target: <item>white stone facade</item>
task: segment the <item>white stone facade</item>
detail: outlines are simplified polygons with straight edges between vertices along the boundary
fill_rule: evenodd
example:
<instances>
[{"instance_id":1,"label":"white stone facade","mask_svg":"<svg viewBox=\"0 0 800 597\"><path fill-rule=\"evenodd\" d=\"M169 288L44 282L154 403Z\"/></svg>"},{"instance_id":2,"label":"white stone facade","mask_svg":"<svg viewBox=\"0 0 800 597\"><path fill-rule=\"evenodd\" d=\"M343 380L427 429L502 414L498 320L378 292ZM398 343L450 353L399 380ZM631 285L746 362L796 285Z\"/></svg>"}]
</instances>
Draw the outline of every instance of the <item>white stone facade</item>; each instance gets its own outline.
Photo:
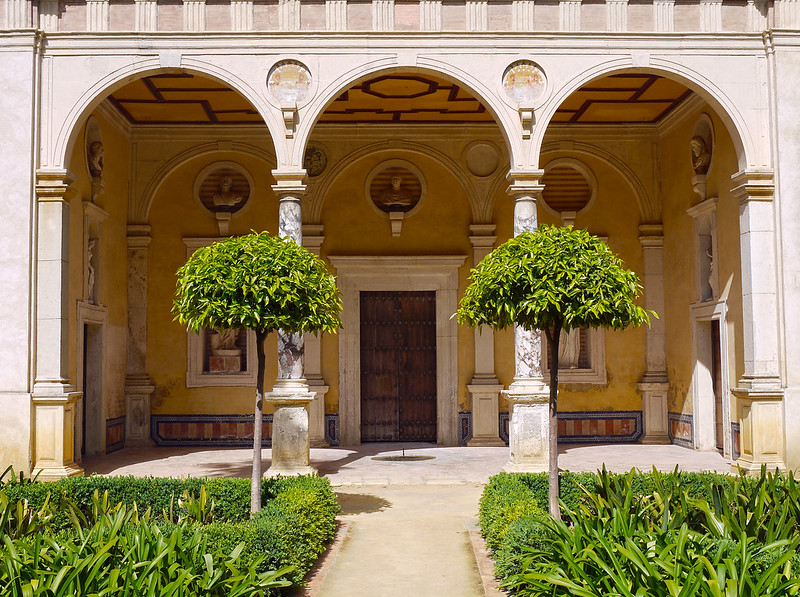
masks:
<instances>
[{"instance_id":1,"label":"white stone facade","mask_svg":"<svg viewBox=\"0 0 800 597\"><path fill-rule=\"evenodd\" d=\"M358 443L358 330L347 326L357 316L359 290L416 288L436 291L438 440L443 445L457 442L457 425L461 408L470 408L478 438L487 445L499 441L494 429L502 365L494 364L505 335L488 340L461 334L450 317L464 288L464 261L474 265L500 239L536 226L547 155L604 161L637 198L629 210L638 220L627 238L609 240L614 250L637 248L646 306L665 314L649 331L641 331L640 391L645 441L670 441L669 423L676 392L681 402L706 405L678 413L699 416L707 404L670 378L670 305L665 303L666 277L684 265L664 261L684 239L693 242L693 219L683 209L666 223L679 199L662 200L673 182L658 172L675 154L665 150L696 112L711 113L729 142L724 182L714 189L739 227L726 237L738 246L734 275L716 280L716 294L681 306L686 330L694 322L729 321L721 367L726 370L725 455L736 452L732 429L740 429L740 464L755 471L761 464L800 469L800 5L796 0L728 4L725 0L657 1L646 6L616 0L603 6L568 0L557 3L423 0L409 11L406 3L281 0L274 5L235 0L228 6L185 0L181 5L139 0L132 5L96 0L71 5L61 13L47 2L0 0L0 164L5 178L0 198L7 233L0 239L0 269L6 290L0 303L0 322L5 335L0 360L0 465L52 476L76 474L75 417L82 391L75 371L77 301L87 298L71 295L71 273L81 271L86 257L70 240L85 237L71 212L76 194L116 205L126 214L119 233L125 283L102 295L110 314L101 318L106 337L119 333L121 349L104 353L103 393L115 386L120 416L126 416L128 445L151 442L151 415L173 391L152 376L158 365L147 354L159 329L148 329L148 312L170 307L150 284L168 243L150 230L155 198L171 175L189 162L220 150L271 164L276 231L304 242L301 228L315 225L316 246L340 274L345 293L345 328L339 339L337 374L324 377L324 352L331 344L305 343L313 351L307 385L300 360L285 377L300 384L294 394L311 403L311 440L321 443L326 415L339 414L343 443ZM377 153L417 155L451 171L463 184L469 215L452 213L445 220L462 218L463 242L449 253L358 255L324 249L334 233L324 195L338 176ZM339 124L334 135L316 127L318 120L348 88L387 74L435 76L478 98L495 125L461 132L410 127L399 135L383 123L354 132ZM111 92L145 76L183 71L237 91L264 121L258 128L134 128L105 100ZM656 74L694 91L696 97L651 127L567 126L557 111L587 83L621 73ZM507 386L518 416L511 428L512 470L547 463L545 394L537 335L519 330ZM134 167L127 190L111 197L100 183L112 177L109 155L102 176L86 175L86 165L75 157L83 146L82 128L91 114L103 115L128 153L117 159ZM546 76L543 91L531 101L513 101L502 86L508 66L523 58L536 64ZM302 63L311 77L304 97L278 101L266 86L274 65L286 59ZM492 175L474 175L461 134L495 143L501 164ZM319 178L307 177L303 156L312 139L328 148L329 172ZM306 467L309 421L297 423L307 437L287 448L292 466ZM515 215L496 221L494 199L508 184ZM413 234L413 216L397 227L398 244ZM708 266L701 255L684 276L694 284L700 268ZM325 401L326 391L338 391L338 411ZM112 238L111 223L104 223L103 238ZM705 439L694 446L714 449Z\"/></svg>"}]
</instances>

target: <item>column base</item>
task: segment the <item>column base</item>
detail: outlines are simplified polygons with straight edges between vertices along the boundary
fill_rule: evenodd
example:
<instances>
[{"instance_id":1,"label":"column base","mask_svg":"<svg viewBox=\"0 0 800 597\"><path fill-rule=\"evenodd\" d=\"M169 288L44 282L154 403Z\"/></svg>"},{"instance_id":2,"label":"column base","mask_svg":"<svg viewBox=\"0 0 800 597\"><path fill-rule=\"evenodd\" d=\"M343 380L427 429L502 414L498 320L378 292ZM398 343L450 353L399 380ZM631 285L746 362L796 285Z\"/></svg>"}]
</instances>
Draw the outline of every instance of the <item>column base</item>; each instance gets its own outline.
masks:
<instances>
[{"instance_id":1,"label":"column base","mask_svg":"<svg viewBox=\"0 0 800 597\"><path fill-rule=\"evenodd\" d=\"M509 424L509 439L510 461L501 469L506 472L541 472L549 470L550 447L549 388L543 382L536 380L520 380L519 384L516 380L508 390L501 392L511 404L511 416Z\"/></svg>"},{"instance_id":2,"label":"column base","mask_svg":"<svg viewBox=\"0 0 800 597\"><path fill-rule=\"evenodd\" d=\"M668 380L661 381L643 381L636 385L642 396L643 424L644 433L640 443L653 445L670 444L668 411L667 400L669 388Z\"/></svg>"},{"instance_id":3,"label":"column base","mask_svg":"<svg viewBox=\"0 0 800 597\"><path fill-rule=\"evenodd\" d=\"M55 465L51 466L44 464L36 466L33 470L31 476L42 482L55 481L68 477L79 476L83 476L85 472L83 468L75 463L67 465Z\"/></svg>"},{"instance_id":4,"label":"column base","mask_svg":"<svg viewBox=\"0 0 800 597\"><path fill-rule=\"evenodd\" d=\"M741 454L738 460L733 463L732 470L736 471L740 467L749 474L758 474L764 465L770 470L787 470L785 460L783 398L783 391L780 387L770 386L767 380L740 380L740 386L731 390L737 399L740 425L740 438Z\"/></svg>"},{"instance_id":5,"label":"column base","mask_svg":"<svg viewBox=\"0 0 800 597\"><path fill-rule=\"evenodd\" d=\"M315 473L310 463L309 413L308 409L315 396L315 392L309 391L303 380L280 380L293 382L291 384L283 383L275 390L265 394L265 402L270 403L274 406L272 433L272 462L270 467L263 475L269 478L279 476L295 476Z\"/></svg>"},{"instance_id":6,"label":"column base","mask_svg":"<svg viewBox=\"0 0 800 597\"><path fill-rule=\"evenodd\" d=\"M506 444L499 438L498 403L498 397L504 386L494 383L474 383L467 386L472 398L472 420L473 434L471 439L467 442L467 446L502 446Z\"/></svg>"}]
</instances>

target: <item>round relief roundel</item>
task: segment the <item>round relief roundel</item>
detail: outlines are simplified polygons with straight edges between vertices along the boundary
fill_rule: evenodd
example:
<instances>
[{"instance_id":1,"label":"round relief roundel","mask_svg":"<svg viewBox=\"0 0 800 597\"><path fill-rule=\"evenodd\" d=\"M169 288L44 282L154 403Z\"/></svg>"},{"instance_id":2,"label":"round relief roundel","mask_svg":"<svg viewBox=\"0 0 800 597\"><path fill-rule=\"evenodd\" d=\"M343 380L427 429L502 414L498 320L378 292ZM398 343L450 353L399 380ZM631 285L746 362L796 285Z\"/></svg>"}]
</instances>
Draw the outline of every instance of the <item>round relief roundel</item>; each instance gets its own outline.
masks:
<instances>
[{"instance_id":1,"label":"round relief roundel","mask_svg":"<svg viewBox=\"0 0 800 597\"><path fill-rule=\"evenodd\" d=\"M271 94L282 104L297 104L307 97L311 87L312 79L310 72L305 66L299 62L288 60L276 64L271 70L268 77L268 88Z\"/></svg>"},{"instance_id":2,"label":"round relief roundel","mask_svg":"<svg viewBox=\"0 0 800 597\"><path fill-rule=\"evenodd\" d=\"M520 105L532 104L544 94L546 87L546 79L543 70L533 62L523 60L511 64L506 70L503 76L503 86L508 96Z\"/></svg>"}]
</instances>

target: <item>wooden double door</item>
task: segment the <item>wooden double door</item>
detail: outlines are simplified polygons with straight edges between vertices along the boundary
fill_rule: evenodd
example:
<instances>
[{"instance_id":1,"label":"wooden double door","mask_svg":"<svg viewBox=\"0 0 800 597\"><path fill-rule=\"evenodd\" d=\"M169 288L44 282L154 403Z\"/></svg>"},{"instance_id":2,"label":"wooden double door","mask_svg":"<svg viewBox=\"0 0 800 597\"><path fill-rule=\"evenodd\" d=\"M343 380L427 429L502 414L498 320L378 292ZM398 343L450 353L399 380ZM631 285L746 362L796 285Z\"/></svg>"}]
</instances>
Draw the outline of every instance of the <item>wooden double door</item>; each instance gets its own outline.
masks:
<instances>
[{"instance_id":1,"label":"wooden double door","mask_svg":"<svg viewBox=\"0 0 800 597\"><path fill-rule=\"evenodd\" d=\"M361 434L361 442L398 441L414 441L435 442L437 438L436 309L435 291L410 291L374 292L362 291L360 295Z\"/></svg>"}]
</instances>

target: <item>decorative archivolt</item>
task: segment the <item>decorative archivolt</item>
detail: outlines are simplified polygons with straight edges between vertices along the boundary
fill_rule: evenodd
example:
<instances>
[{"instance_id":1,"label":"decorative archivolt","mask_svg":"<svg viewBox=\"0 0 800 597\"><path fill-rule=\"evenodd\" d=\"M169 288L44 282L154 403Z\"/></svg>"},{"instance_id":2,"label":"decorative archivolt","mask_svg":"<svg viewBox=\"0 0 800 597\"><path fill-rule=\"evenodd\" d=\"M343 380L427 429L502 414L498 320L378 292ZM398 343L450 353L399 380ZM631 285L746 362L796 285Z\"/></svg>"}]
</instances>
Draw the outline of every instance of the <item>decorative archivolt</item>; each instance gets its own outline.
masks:
<instances>
[{"instance_id":1,"label":"decorative archivolt","mask_svg":"<svg viewBox=\"0 0 800 597\"><path fill-rule=\"evenodd\" d=\"M427 145L410 141L403 141L401 145L387 141L382 141L361 147L339 160L331 167L325 173L310 193L310 199L304 219L308 223L318 223L321 218L322 207L332 185L349 167L360 160L374 155L381 152L391 152L394 157L404 152L420 154L435 160L448 169L461 186L469 202L472 214L473 221L479 221L485 209L485 201L479 197L474 185L471 181L471 176L463 166L444 153Z\"/></svg>"},{"instance_id":2,"label":"decorative archivolt","mask_svg":"<svg viewBox=\"0 0 800 597\"><path fill-rule=\"evenodd\" d=\"M140 197L131 197L129 208L129 224L142 224L147 222L151 206L160 186L170 174L187 162L201 156L220 152L219 142L209 142L189 148L163 163L150 179ZM224 148L226 152L236 152L255 157L260 159L267 163L270 169L275 167L276 159L274 154L261 148L249 144L238 142L233 142Z\"/></svg>"}]
</instances>

